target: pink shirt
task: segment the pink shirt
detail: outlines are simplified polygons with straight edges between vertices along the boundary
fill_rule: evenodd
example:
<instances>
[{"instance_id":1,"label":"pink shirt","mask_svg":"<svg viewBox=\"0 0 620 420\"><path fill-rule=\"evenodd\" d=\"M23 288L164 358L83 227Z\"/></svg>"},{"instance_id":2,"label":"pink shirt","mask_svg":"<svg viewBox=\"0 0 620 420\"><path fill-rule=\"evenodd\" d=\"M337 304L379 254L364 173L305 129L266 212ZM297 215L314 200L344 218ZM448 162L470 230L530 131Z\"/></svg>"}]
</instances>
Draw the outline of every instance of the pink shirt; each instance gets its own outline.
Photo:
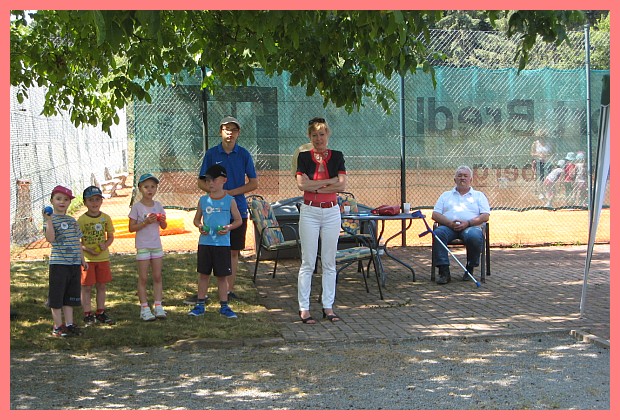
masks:
<instances>
[{"instance_id":1,"label":"pink shirt","mask_svg":"<svg viewBox=\"0 0 620 420\"><path fill-rule=\"evenodd\" d=\"M147 225L143 228L136 232L135 241L135 245L137 249L150 248L162 248L162 244L160 236L160 227L158 223L152 223ZM147 207L139 201L134 203L129 214L129 218L141 223L144 221L149 213L165 213L163 206L158 201L154 201L154 207Z\"/></svg>"}]
</instances>

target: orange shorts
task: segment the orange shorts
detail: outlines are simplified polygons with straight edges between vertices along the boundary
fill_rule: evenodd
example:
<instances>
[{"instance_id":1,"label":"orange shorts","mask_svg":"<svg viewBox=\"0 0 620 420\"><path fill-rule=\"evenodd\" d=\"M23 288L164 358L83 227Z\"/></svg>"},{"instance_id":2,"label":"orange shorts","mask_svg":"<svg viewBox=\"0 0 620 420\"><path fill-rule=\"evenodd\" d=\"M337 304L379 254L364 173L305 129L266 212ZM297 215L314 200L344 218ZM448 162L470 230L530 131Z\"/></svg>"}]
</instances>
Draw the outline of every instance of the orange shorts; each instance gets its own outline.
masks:
<instances>
[{"instance_id":1,"label":"orange shorts","mask_svg":"<svg viewBox=\"0 0 620 420\"><path fill-rule=\"evenodd\" d=\"M110 266L110 261L103 261L99 262L88 262L88 266L89 266L87 271L82 270L81 283L82 286L91 286L96 284L94 283L103 283L101 284L109 283L112 279L111 271Z\"/></svg>"}]
</instances>

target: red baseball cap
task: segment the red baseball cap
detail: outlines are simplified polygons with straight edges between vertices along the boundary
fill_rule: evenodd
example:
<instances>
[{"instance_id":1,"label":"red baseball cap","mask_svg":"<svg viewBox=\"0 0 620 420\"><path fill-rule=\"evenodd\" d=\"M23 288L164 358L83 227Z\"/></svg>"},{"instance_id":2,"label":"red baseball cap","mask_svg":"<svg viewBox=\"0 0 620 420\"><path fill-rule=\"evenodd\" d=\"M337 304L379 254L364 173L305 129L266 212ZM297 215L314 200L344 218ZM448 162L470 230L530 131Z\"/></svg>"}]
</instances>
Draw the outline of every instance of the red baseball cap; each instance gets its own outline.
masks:
<instances>
[{"instance_id":1,"label":"red baseball cap","mask_svg":"<svg viewBox=\"0 0 620 420\"><path fill-rule=\"evenodd\" d=\"M68 196L70 199L74 199L75 198L72 193L72 191L68 188L58 185L52 190L51 196L52 196L57 193L61 193Z\"/></svg>"}]
</instances>

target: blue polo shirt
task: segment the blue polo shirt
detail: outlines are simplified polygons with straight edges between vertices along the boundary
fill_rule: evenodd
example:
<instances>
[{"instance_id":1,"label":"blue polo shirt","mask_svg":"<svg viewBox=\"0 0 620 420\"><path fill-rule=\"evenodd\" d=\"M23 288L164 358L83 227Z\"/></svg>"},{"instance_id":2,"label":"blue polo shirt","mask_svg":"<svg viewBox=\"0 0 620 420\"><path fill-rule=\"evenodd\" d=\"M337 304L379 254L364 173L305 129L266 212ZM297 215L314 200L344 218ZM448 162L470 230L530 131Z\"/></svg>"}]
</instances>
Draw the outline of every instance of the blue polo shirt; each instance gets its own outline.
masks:
<instances>
[{"instance_id":1,"label":"blue polo shirt","mask_svg":"<svg viewBox=\"0 0 620 420\"><path fill-rule=\"evenodd\" d=\"M246 184L246 174L249 179L257 178L256 172L252 157L248 150L236 144L230 154L223 149L222 143L207 150L203 159L199 174L199 178L204 179L207 169L214 164L222 165L226 169L227 175L227 181L224 185L224 190L231 190L242 186ZM248 209L244 193L234 196L234 197L242 218L248 218Z\"/></svg>"}]
</instances>

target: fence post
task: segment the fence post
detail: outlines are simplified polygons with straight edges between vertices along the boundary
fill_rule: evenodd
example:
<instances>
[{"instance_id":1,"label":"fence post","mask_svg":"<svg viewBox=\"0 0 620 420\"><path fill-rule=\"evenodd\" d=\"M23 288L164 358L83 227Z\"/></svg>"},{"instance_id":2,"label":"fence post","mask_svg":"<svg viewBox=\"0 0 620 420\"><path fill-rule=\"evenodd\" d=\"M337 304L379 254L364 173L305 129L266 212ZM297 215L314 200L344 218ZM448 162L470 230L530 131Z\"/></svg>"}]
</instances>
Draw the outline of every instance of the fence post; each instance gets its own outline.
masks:
<instances>
[{"instance_id":1,"label":"fence post","mask_svg":"<svg viewBox=\"0 0 620 420\"><path fill-rule=\"evenodd\" d=\"M15 220L12 226L12 242L21 245L28 244L38 239L39 235L39 231L34 223L32 209L30 189L31 181L24 179L19 179L16 181L17 187L16 211Z\"/></svg>"}]
</instances>

